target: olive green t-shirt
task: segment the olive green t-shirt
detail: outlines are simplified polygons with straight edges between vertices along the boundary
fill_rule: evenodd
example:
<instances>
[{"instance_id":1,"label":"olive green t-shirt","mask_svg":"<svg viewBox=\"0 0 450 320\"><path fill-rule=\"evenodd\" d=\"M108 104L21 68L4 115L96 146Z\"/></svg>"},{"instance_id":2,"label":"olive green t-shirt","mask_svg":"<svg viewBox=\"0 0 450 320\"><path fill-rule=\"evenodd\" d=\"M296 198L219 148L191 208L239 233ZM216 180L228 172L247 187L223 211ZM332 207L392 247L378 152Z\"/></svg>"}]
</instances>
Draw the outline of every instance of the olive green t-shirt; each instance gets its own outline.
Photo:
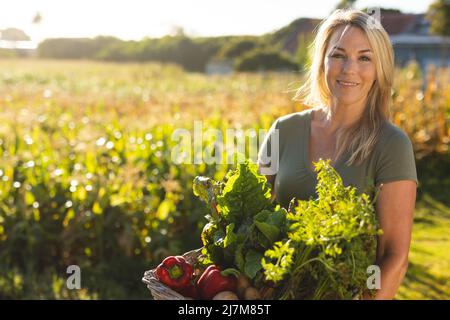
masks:
<instances>
[{"instance_id":1,"label":"olive green t-shirt","mask_svg":"<svg viewBox=\"0 0 450 320\"><path fill-rule=\"evenodd\" d=\"M309 163L308 147L311 131L312 108L303 111L286 115L279 118L273 123L259 149L258 162L260 173L267 175L276 175L274 182L276 199L283 207L287 208L292 198L304 200L318 197L315 190L317 182L317 174ZM383 125L380 137L370 156L366 158L362 164L358 165L347 166L346 162L350 156L349 152L344 153L336 163L332 165L342 178L345 187L351 185L355 187L358 193L366 192L373 199L374 190L370 185L378 187L380 184L400 180L413 180L418 184L415 161L412 144L408 136L399 128L387 120ZM279 157L269 158L272 154L271 143L274 131L278 132ZM270 156L264 158L265 153Z\"/></svg>"}]
</instances>

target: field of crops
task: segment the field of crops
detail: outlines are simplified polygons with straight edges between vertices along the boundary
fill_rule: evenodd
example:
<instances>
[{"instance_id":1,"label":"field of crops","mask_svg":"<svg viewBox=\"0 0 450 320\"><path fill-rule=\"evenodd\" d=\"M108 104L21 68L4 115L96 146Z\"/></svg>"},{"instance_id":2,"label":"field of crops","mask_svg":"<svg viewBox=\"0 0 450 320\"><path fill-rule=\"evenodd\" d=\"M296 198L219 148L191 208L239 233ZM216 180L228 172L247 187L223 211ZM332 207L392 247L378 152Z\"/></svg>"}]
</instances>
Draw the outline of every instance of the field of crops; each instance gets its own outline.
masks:
<instances>
[{"instance_id":1,"label":"field of crops","mask_svg":"<svg viewBox=\"0 0 450 320\"><path fill-rule=\"evenodd\" d=\"M141 282L143 272L153 267L169 254L178 254L201 246L200 235L207 209L192 193L192 181L195 176L204 174L221 180L229 165L176 163L172 151L178 143L171 138L175 129L193 130L195 121L201 121L203 131L210 129L268 129L274 119L283 114L302 110L303 106L291 100L302 79L301 74L236 74L228 76L210 76L186 72L175 66L32 60L0 60L0 298L57 299L148 299L151 295ZM450 70L431 70L423 78L415 65L397 71L391 120L409 134L414 145L420 184L418 192L409 271L398 295L398 299L450 299L450 150ZM81 290L68 290L66 286L66 268L74 264L81 267ZM213 138L205 138L201 147L206 147Z\"/></svg>"}]
</instances>

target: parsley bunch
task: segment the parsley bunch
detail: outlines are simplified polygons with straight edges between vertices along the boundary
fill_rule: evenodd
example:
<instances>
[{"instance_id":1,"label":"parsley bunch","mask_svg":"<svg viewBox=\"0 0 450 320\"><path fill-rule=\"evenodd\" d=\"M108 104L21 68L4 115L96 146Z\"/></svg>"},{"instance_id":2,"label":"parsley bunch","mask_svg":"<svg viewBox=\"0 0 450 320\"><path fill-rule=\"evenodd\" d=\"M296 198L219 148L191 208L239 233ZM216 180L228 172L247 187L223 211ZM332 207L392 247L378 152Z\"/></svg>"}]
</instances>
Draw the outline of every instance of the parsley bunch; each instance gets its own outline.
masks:
<instances>
[{"instance_id":1,"label":"parsley bunch","mask_svg":"<svg viewBox=\"0 0 450 320\"><path fill-rule=\"evenodd\" d=\"M321 160L315 164L315 169L318 173L318 183L316 187L318 198L305 201L293 199L290 204L287 216L288 231L285 239L276 243L273 248L266 251L262 264L266 279L282 284L277 289L275 295L277 299L351 299L362 291L366 285L367 276L366 269L375 262L376 242L376 236L380 234L373 204L376 198L371 202L369 196L365 193L357 194L355 187L344 187L341 177L329 164L330 160L326 161Z\"/></svg>"}]
</instances>

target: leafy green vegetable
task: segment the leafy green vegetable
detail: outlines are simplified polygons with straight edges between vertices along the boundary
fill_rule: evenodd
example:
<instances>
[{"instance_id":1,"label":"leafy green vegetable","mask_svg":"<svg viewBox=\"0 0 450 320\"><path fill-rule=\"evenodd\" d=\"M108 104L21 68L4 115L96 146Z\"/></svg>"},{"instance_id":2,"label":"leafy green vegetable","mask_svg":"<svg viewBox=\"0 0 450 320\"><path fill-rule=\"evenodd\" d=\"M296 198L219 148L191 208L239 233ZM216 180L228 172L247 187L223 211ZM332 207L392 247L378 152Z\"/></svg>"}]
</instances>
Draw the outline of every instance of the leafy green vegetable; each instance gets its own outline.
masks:
<instances>
[{"instance_id":1,"label":"leafy green vegetable","mask_svg":"<svg viewBox=\"0 0 450 320\"><path fill-rule=\"evenodd\" d=\"M271 196L270 189L264 176L258 174L256 164L251 164L247 161L238 165L237 169L231 171L226 175L227 181L222 193L216 197L219 209L225 220L232 222L239 222L248 217L252 217L264 209L273 207L270 200Z\"/></svg>"},{"instance_id":2,"label":"leafy green vegetable","mask_svg":"<svg viewBox=\"0 0 450 320\"><path fill-rule=\"evenodd\" d=\"M264 210L257 214L254 218L254 222L259 231L271 242L273 243L277 241L282 231L284 231L285 226L286 222L286 212L282 209L274 212L268 210Z\"/></svg>"},{"instance_id":3,"label":"leafy green vegetable","mask_svg":"<svg viewBox=\"0 0 450 320\"><path fill-rule=\"evenodd\" d=\"M249 250L246 255L245 260L245 266L244 271L246 275L247 276L251 279L252 279L256 276L257 272L261 270L262 268L261 261L263 257L263 254L254 250Z\"/></svg>"},{"instance_id":4,"label":"leafy green vegetable","mask_svg":"<svg viewBox=\"0 0 450 320\"><path fill-rule=\"evenodd\" d=\"M215 263L225 268L235 267L252 279L256 279L259 273L261 279L263 278L261 261L266 250L272 247L275 242L282 239L286 233L286 220L287 210L271 202L270 188L265 177L258 173L257 165L247 160L228 172L221 183L205 177L196 177L194 181L194 193L209 205L213 214L206 216L208 222L205 226L202 233L202 241L204 245L204 263Z\"/></svg>"},{"instance_id":5,"label":"leafy green vegetable","mask_svg":"<svg viewBox=\"0 0 450 320\"><path fill-rule=\"evenodd\" d=\"M224 247L228 247L232 244L237 241L237 236L233 231L235 225L233 224L235 223L232 223L226 226L226 236L224 242Z\"/></svg>"}]
</instances>

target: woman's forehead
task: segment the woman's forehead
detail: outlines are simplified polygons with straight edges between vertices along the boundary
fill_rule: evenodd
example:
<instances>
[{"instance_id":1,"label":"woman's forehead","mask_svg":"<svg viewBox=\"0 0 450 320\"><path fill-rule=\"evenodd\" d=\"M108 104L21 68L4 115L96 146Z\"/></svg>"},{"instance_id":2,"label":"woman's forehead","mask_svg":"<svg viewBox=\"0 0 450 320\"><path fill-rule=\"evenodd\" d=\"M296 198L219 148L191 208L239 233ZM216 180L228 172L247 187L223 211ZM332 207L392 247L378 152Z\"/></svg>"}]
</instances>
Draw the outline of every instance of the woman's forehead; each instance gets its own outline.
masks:
<instances>
[{"instance_id":1,"label":"woman's forehead","mask_svg":"<svg viewBox=\"0 0 450 320\"><path fill-rule=\"evenodd\" d=\"M347 25L339 28L334 31L330 38L328 46L329 50L334 49L337 47L341 48L345 50L354 50L359 51L368 49L372 49L364 31L357 27Z\"/></svg>"}]
</instances>

